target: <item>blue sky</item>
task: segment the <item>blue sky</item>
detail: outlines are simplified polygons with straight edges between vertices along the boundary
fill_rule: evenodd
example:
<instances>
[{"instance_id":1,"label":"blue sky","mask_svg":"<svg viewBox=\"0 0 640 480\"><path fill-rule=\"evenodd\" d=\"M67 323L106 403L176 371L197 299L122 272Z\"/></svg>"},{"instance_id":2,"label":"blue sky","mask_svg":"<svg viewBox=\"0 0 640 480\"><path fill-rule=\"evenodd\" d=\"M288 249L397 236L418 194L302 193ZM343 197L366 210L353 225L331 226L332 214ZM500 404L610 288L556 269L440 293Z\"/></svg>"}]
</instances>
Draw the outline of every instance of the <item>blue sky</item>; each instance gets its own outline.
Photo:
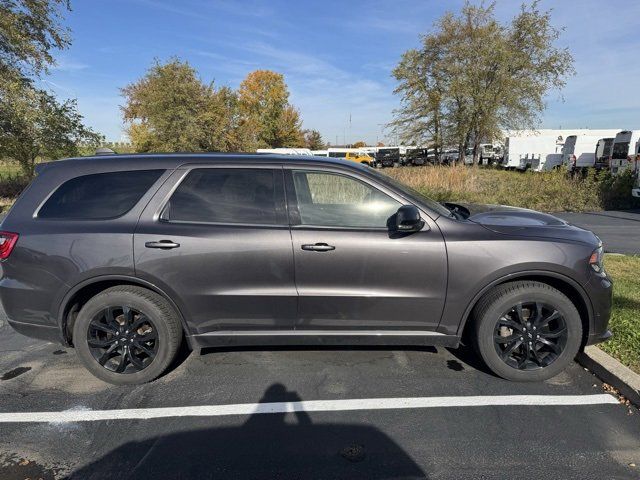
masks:
<instances>
[{"instance_id":1,"label":"blue sky","mask_svg":"<svg viewBox=\"0 0 640 480\"><path fill-rule=\"evenodd\" d=\"M111 140L124 140L120 106L123 102L119 89L141 77L156 57L162 61L174 55L189 61L197 70L204 81L236 88L248 72L259 68L275 70L284 74L291 93L290 101L300 110L305 128L317 128L328 142L390 140L383 130L399 100L392 93L395 84L390 73L404 51L419 45L419 34L429 32L435 20L448 10L458 11L463 1L453 0L333 1L131 0L72 0L73 11L66 15L66 24L71 28L73 40L72 48L56 54L58 64L42 82L62 98L75 97L87 123ZM640 1L585 0L557 1L544 0L541 6L553 9L553 21L557 27L566 27L558 45L570 47L578 74L570 79L561 94L551 93L541 128L640 128L640 36L638 29ZM498 18L505 21L517 13L520 1L498 0L496 10Z\"/></svg>"}]
</instances>

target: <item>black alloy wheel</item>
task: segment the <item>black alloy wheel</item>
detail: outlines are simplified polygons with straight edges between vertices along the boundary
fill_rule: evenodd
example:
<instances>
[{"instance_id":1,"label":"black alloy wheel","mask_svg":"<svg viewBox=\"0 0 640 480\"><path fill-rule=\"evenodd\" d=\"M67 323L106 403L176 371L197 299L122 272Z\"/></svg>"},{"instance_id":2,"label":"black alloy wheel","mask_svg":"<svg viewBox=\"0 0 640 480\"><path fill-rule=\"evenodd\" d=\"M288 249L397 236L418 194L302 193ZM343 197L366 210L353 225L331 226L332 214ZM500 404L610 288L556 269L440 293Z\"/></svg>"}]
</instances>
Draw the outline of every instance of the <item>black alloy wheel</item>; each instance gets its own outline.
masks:
<instances>
[{"instance_id":1,"label":"black alloy wheel","mask_svg":"<svg viewBox=\"0 0 640 480\"><path fill-rule=\"evenodd\" d=\"M495 326L493 338L494 345L497 353L504 363L515 369L528 371L543 368L552 364L562 353L567 343L568 329L564 318L559 311L549 304L538 301L519 302L500 316Z\"/></svg>"},{"instance_id":2,"label":"black alloy wheel","mask_svg":"<svg viewBox=\"0 0 640 480\"><path fill-rule=\"evenodd\" d=\"M128 306L112 306L105 308L92 318L87 329L87 342L92 356L101 366L111 372L122 374L129 374L139 372L147 368L154 360L157 354L159 346L159 336L154 322L145 313Z\"/></svg>"}]
</instances>

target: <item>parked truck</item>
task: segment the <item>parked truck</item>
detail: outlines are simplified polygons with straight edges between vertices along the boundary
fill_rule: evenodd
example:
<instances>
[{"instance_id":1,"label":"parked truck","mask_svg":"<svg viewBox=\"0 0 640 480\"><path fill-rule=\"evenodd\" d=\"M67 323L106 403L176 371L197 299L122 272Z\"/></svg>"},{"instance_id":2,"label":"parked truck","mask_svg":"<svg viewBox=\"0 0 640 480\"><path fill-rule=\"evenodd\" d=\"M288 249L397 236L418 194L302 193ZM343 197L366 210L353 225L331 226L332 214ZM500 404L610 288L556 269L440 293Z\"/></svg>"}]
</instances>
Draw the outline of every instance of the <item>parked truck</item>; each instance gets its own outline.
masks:
<instances>
[{"instance_id":1,"label":"parked truck","mask_svg":"<svg viewBox=\"0 0 640 480\"><path fill-rule=\"evenodd\" d=\"M376 165L382 167L393 167L400 164L400 147L389 147L387 148L381 148L377 150L375 158Z\"/></svg>"},{"instance_id":2,"label":"parked truck","mask_svg":"<svg viewBox=\"0 0 640 480\"><path fill-rule=\"evenodd\" d=\"M608 138L603 138L599 139L596 145L595 156L595 169L609 169L609 157L610 157L615 137L610 137Z\"/></svg>"},{"instance_id":3,"label":"parked truck","mask_svg":"<svg viewBox=\"0 0 640 480\"><path fill-rule=\"evenodd\" d=\"M615 137L609 162L610 170L614 175L629 168L636 168L638 157L640 154L639 148L640 138L640 130L635 130L631 131L620 131Z\"/></svg>"},{"instance_id":4,"label":"parked truck","mask_svg":"<svg viewBox=\"0 0 640 480\"><path fill-rule=\"evenodd\" d=\"M562 149L562 162L564 167L570 172L578 171L587 168L592 168L596 167L596 145L602 137L611 137L616 135L620 129L610 129L608 130L591 130L587 133L580 133L567 136Z\"/></svg>"}]
</instances>

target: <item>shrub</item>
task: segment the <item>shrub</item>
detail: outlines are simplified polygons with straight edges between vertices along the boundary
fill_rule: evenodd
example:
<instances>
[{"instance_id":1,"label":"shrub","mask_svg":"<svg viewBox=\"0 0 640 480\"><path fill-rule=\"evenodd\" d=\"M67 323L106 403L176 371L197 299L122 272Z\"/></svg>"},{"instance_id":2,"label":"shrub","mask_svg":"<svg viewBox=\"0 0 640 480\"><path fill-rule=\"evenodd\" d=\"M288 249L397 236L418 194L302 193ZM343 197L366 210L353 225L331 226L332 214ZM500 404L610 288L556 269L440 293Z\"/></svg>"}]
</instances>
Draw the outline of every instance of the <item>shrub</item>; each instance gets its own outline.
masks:
<instances>
[{"instance_id":1,"label":"shrub","mask_svg":"<svg viewBox=\"0 0 640 480\"><path fill-rule=\"evenodd\" d=\"M9 174L0 176L0 197L5 198L14 198L18 196L30 182L29 178L23 175L19 174Z\"/></svg>"}]
</instances>

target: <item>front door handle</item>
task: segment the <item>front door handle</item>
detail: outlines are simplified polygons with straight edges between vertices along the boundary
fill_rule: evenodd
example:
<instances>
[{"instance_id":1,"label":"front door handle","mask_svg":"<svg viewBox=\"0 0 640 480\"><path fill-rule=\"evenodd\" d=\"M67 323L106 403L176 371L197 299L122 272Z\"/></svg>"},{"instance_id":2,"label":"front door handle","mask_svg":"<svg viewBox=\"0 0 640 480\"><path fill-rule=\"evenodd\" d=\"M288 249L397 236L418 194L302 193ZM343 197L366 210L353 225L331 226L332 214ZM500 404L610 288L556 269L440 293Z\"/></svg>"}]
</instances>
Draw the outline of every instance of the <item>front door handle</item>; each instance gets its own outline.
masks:
<instances>
[{"instance_id":1,"label":"front door handle","mask_svg":"<svg viewBox=\"0 0 640 480\"><path fill-rule=\"evenodd\" d=\"M322 252L335 250L335 246L329 245L325 243L318 243L314 244L307 244L301 245L302 250L315 251Z\"/></svg>"},{"instance_id":2,"label":"front door handle","mask_svg":"<svg viewBox=\"0 0 640 480\"><path fill-rule=\"evenodd\" d=\"M158 241L150 241L145 243L145 248L150 248L169 249L177 248L181 245L178 243L176 243L170 240L162 240Z\"/></svg>"}]
</instances>

